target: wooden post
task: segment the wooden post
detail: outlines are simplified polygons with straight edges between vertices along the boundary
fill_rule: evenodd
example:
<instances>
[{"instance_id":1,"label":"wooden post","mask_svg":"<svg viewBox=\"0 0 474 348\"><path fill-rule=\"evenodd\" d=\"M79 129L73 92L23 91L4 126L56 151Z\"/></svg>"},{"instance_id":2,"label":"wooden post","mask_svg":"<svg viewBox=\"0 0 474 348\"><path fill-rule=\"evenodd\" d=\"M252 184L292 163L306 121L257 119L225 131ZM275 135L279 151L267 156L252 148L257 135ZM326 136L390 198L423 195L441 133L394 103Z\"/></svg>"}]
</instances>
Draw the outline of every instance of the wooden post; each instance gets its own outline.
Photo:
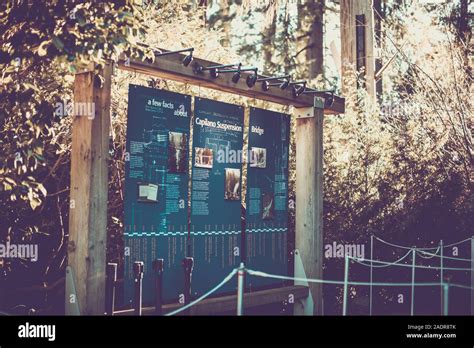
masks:
<instances>
[{"instance_id":1,"label":"wooden post","mask_svg":"<svg viewBox=\"0 0 474 348\"><path fill-rule=\"evenodd\" d=\"M315 97L315 107L304 109L297 109L296 115L297 119L296 132L296 246L299 252L307 278L315 278L322 279L323 251L323 141L323 122L324 102L321 98ZM314 305L313 313L320 316L323 312L322 305L322 284L310 283L309 286Z\"/></svg>"},{"instance_id":2,"label":"wooden post","mask_svg":"<svg viewBox=\"0 0 474 348\"><path fill-rule=\"evenodd\" d=\"M75 299L78 303L81 314L90 315L103 315L105 308L105 291L107 210L108 178L107 158L109 143L110 115L110 100L112 65L106 64L102 71L103 81L101 87L100 80L95 76L93 71L78 73L75 78L74 93L74 115L72 135L71 165L70 206L68 252L68 264L73 270L76 294L66 294L66 302Z\"/></svg>"},{"instance_id":3,"label":"wooden post","mask_svg":"<svg viewBox=\"0 0 474 348\"><path fill-rule=\"evenodd\" d=\"M350 76L354 68L363 65L365 69L364 84L369 95L375 102L375 77L374 28L374 21L373 0L340 0L341 51L343 86L343 94L347 94L349 88L355 88L357 85L352 85L353 79L346 77ZM358 48L363 50L363 52L357 52Z\"/></svg>"}]
</instances>

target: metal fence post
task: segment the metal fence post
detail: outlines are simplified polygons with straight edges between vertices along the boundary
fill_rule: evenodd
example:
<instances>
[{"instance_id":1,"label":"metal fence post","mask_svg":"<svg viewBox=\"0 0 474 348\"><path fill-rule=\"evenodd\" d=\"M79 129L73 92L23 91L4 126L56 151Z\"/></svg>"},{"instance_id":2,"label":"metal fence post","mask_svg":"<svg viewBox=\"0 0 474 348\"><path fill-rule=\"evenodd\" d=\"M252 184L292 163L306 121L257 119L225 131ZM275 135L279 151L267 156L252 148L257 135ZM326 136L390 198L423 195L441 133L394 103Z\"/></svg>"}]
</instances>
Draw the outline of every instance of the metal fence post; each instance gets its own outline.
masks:
<instances>
[{"instance_id":1,"label":"metal fence post","mask_svg":"<svg viewBox=\"0 0 474 348\"><path fill-rule=\"evenodd\" d=\"M237 316L242 316L243 314L243 303L244 287L245 271L245 267L243 262L241 262L238 270L237 277L238 284L237 291Z\"/></svg>"},{"instance_id":2,"label":"metal fence post","mask_svg":"<svg viewBox=\"0 0 474 348\"><path fill-rule=\"evenodd\" d=\"M108 263L106 270L106 291L105 298L106 304L105 302L106 315L114 315L115 291L115 287L117 279L117 263Z\"/></svg>"},{"instance_id":3,"label":"metal fence post","mask_svg":"<svg viewBox=\"0 0 474 348\"><path fill-rule=\"evenodd\" d=\"M347 314L348 291L349 268L349 260L348 255L345 255L345 262L344 281L343 300L343 316L346 316Z\"/></svg>"},{"instance_id":4,"label":"metal fence post","mask_svg":"<svg viewBox=\"0 0 474 348\"><path fill-rule=\"evenodd\" d=\"M135 261L133 266L134 274L135 289L134 298L134 303L135 315L141 316L142 314L142 290L144 270L144 263L141 261Z\"/></svg>"},{"instance_id":5,"label":"metal fence post","mask_svg":"<svg viewBox=\"0 0 474 348\"><path fill-rule=\"evenodd\" d=\"M444 244L443 240L440 240L440 257L441 255L440 262L440 275L441 295L441 312L443 312L444 308L444 293L443 295L444 287L443 289L444 283Z\"/></svg>"},{"instance_id":6,"label":"metal fence post","mask_svg":"<svg viewBox=\"0 0 474 348\"><path fill-rule=\"evenodd\" d=\"M444 284L443 285L443 295L444 299L443 304L443 315L446 316L449 314L449 282Z\"/></svg>"},{"instance_id":7,"label":"metal fence post","mask_svg":"<svg viewBox=\"0 0 474 348\"><path fill-rule=\"evenodd\" d=\"M374 237L375 236L371 235L370 242L370 257L371 261L370 262L370 276L369 295L369 315L372 316L373 310L373 285L372 287L373 279L373 253Z\"/></svg>"},{"instance_id":8,"label":"metal fence post","mask_svg":"<svg viewBox=\"0 0 474 348\"><path fill-rule=\"evenodd\" d=\"M191 257L185 257L183 261L184 273L184 303L185 305L190 303L191 302L192 292L192 287L191 289L192 281L192 273L194 265L194 259ZM189 309L183 312L184 313L189 313Z\"/></svg>"},{"instance_id":9,"label":"metal fence post","mask_svg":"<svg viewBox=\"0 0 474 348\"><path fill-rule=\"evenodd\" d=\"M415 275L416 255L416 249L412 249L412 276L411 295L411 306L410 313L412 317L414 315L414 311L415 291Z\"/></svg>"},{"instance_id":10,"label":"metal fence post","mask_svg":"<svg viewBox=\"0 0 474 348\"><path fill-rule=\"evenodd\" d=\"M157 259L153 261L153 269L155 272L155 314L157 315L161 315L163 314L162 309L162 297L163 279L164 263L164 259Z\"/></svg>"}]
</instances>

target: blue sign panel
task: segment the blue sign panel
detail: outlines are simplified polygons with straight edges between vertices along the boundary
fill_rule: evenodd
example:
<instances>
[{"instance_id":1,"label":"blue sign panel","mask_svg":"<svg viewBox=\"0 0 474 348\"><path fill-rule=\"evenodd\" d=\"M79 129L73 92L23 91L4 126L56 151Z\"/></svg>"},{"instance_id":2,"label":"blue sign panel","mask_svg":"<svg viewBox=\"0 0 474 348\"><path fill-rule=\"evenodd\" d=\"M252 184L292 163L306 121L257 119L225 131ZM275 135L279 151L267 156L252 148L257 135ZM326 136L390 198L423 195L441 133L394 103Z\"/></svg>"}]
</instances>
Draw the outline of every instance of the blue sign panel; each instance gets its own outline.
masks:
<instances>
[{"instance_id":1,"label":"blue sign panel","mask_svg":"<svg viewBox=\"0 0 474 348\"><path fill-rule=\"evenodd\" d=\"M176 301L183 292L184 275L181 261L185 258L188 233L188 215L189 145L191 102L190 96L130 84L129 91L125 178L125 194L124 201L125 211L124 224L125 256L124 297L126 303L131 303L133 296L133 261L144 261L143 304L152 304L154 300L154 274L151 263L158 258L164 259L163 288L163 301Z\"/></svg>"},{"instance_id":2,"label":"blue sign panel","mask_svg":"<svg viewBox=\"0 0 474 348\"><path fill-rule=\"evenodd\" d=\"M195 103L193 134L193 160L191 204L191 254L194 258L194 267L192 285L193 295L200 295L213 287L223 279L229 272L239 264L241 256L241 215L242 159L244 112L243 107L200 98L196 98ZM220 293L234 290L236 285L233 281L221 288Z\"/></svg>"},{"instance_id":3,"label":"blue sign panel","mask_svg":"<svg viewBox=\"0 0 474 348\"><path fill-rule=\"evenodd\" d=\"M288 180L289 158L290 119L288 115L255 108L250 109L248 145L249 154L248 161L246 205L246 229L245 233L246 247L246 267L280 275L288 275L287 237L288 227ZM282 282L271 278L250 277L247 284L250 288L277 284Z\"/></svg>"}]
</instances>

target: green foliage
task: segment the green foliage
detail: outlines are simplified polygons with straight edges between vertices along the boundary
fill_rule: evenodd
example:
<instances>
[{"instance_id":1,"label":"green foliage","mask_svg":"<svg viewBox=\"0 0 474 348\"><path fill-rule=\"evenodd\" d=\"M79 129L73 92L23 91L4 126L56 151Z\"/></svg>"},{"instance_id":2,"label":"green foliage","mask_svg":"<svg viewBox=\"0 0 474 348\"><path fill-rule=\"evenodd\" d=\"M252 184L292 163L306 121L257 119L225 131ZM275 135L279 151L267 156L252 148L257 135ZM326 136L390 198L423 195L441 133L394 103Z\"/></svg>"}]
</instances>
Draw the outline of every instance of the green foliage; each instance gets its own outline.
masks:
<instances>
[{"instance_id":1,"label":"green foliage","mask_svg":"<svg viewBox=\"0 0 474 348\"><path fill-rule=\"evenodd\" d=\"M57 114L57 105L71 98L71 90L74 73L83 69L91 63L96 63L98 68L107 60L116 60L121 53L141 57L150 56L150 51L135 44L146 33L146 26L142 20L143 9L132 1L110 1L94 2L72 1L8 1L0 3L0 214L0 242L10 241L39 240L40 236L49 236L43 247L45 258L41 258L41 268L31 275L31 282L46 281L58 269L64 267L67 230L69 173L69 127L71 119ZM4 271L33 266L18 260L0 260Z\"/></svg>"},{"instance_id":2,"label":"green foliage","mask_svg":"<svg viewBox=\"0 0 474 348\"><path fill-rule=\"evenodd\" d=\"M23 240L48 234L49 259L43 264L38 281L51 282L64 269L69 205L69 185L71 118L55 115L57 102L71 99L73 74L92 63L103 64L106 59L116 60L121 53L131 56L152 58L151 51L136 43L142 42L152 47L175 49L194 47L196 56L225 63L265 60L265 73L289 72L304 79L307 68L304 54L298 55L300 67L295 66L296 39L297 33L285 9L291 2L270 1L252 8L249 1L239 3L235 12L226 12L226 18L233 21L246 20L246 9L260 14L262 20L252 24L247 31L231 26L222 31L205 23L204 9L182 2L155 2L144 9L130 1L87 2L86 1L5 1L0 6L0 241L8 239ZM443 236L440 231L452 232L453 237L473 230L474 204L472 193L473 155L472 79L465 73L463 57L456 42L448 37L433 43L425 38L438 38L434 25L404 2L398 1L387 8L386 37L389 48L384 47L384 57L392 57L397 50L402 50L384 74L386 99L392 106L411 105L409 109L390 110L370 103L364 92L351 90L346 94L347 114L325 117L324 228L327 240L366 241L371 233L400 237L409 236L414 244L426 244ZM109 166L108 244L107 260L119 261L123 243L123 192L127 93L128 83L146 84L152 82L156 87L224 101L291 112L290 107L281 107L224 93L117 70L112 80L112 123ZM294 199L295 140L293 132L290 154L290 199ZM247 45L232 46L236 38ZM0 264L5 270L16 265Z\"/></svg>"},{"instance_id":3,"label":"green foliage","mask_svg":"<svg viewBox=\"0 0 474 348\"><path fill-rule=\"evenodd\" d=\"M472 132L474 125L472 110L472 79L464 68L463 47L456 44L452 34L443 27L433 25L429 15L417 3L398 8L398 15L405 19L392 26L390 22L385 23L385 34L390 57L398 51L396 58L384 74L385 86L384 100L380 106L372 105L363 91L349 90L346 95L347 111L343 116L326 118L325 141L325 232L327 240L367 241L371 233L382 234L388 239L404 240L405 244L428 245L442 239L455 241L472 235L474 200L472 190L474 169Z\"/></svg>"},{"instance_id":4,"label":"green foliage","mask_svg":"<svg viewBox=\"0 0 474 348\"><path fill-rule=\"evenodd\" d=\"M54 120L54 102L61 99L61 90L49 90L47 95L41 92L53 62L72 72L82 69L91 62L103 63L104 59L116 59L122 50L131 53L131 45L145 29L140 20L141 9L129 2L117 2L87 3L68 1L36 2L21 1L8 1L0 5L0 27L2 47L0 51L0 67L1 75L0 104L2 127L0 165L0 191L2 196L8 195L9 199L0 199L4 203L10 201L12 206L3 207L2 212L7 214L15 210L14 206L26 200L33 211L39 206L46 195L46 191L43 185L35 180L35 173L40 166L45 166L44 148L47 141L54 135L51 127Z\"/></svg>"}]
</instances>

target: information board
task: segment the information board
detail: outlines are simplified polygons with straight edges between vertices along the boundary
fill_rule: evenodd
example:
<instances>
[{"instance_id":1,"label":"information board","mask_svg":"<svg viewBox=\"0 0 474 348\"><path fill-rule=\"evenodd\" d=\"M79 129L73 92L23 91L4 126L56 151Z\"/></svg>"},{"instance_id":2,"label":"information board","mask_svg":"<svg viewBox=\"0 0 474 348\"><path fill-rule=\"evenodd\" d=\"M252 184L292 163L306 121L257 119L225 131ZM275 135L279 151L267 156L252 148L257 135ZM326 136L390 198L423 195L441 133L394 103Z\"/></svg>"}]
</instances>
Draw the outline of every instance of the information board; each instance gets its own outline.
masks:
<instances>
[{"instance_id":1,"label":"information board","mask_svg":"<svg viewBox=\"0 0 474 348\"><path fill-rule=\"evenodd\" d=\"M246 229L245 233L246 249L246 266L249 268L280 275L288 275L287 233L288 229L288 180L289 156L290 117L287 115L251 107L250 111L248 143L249 155L248 160L246 206ZM251 288L281 283L281 281L268 278L254 277L248 277L247 286Z\"/></svg>"},{"instance_id":2,"label":"information board","mask_svg":"<svg viewBox=\"0 0 474 348\"><path fill-rule=\"evenodd\" d=\"M191 210L191 254L194 258L194 268L192 280L192 291L194 295L200 295L215 286L234 268L240 263L241 255L241 216L242 158L244 115L243 107L205 99L195 98L195 104L193 134L193 144ZM235 290L236 286L235 282L229 282L217 293L223 293Z\"/></svg>"},{"instance_id":3,"label":"information board","mask_svg":"<svg viewBox=\"0 0 474 348\"><path fill-rule=\"evenodd\" d=\"M125 302L131 304L133 297L133 261L144 261L143 302L147 306L154 302L154 274L151 263L158 258L164 259L163 287L163 300L169 302L177 300L183 292L184 276L182 261L185 256L188 234L188 219L189 143L191 108L191 97L185 95L130 84L129 91L126 154L124 200L125 215L124 220L125 257L124 296Z\"/></svg>"}]
</instances>

